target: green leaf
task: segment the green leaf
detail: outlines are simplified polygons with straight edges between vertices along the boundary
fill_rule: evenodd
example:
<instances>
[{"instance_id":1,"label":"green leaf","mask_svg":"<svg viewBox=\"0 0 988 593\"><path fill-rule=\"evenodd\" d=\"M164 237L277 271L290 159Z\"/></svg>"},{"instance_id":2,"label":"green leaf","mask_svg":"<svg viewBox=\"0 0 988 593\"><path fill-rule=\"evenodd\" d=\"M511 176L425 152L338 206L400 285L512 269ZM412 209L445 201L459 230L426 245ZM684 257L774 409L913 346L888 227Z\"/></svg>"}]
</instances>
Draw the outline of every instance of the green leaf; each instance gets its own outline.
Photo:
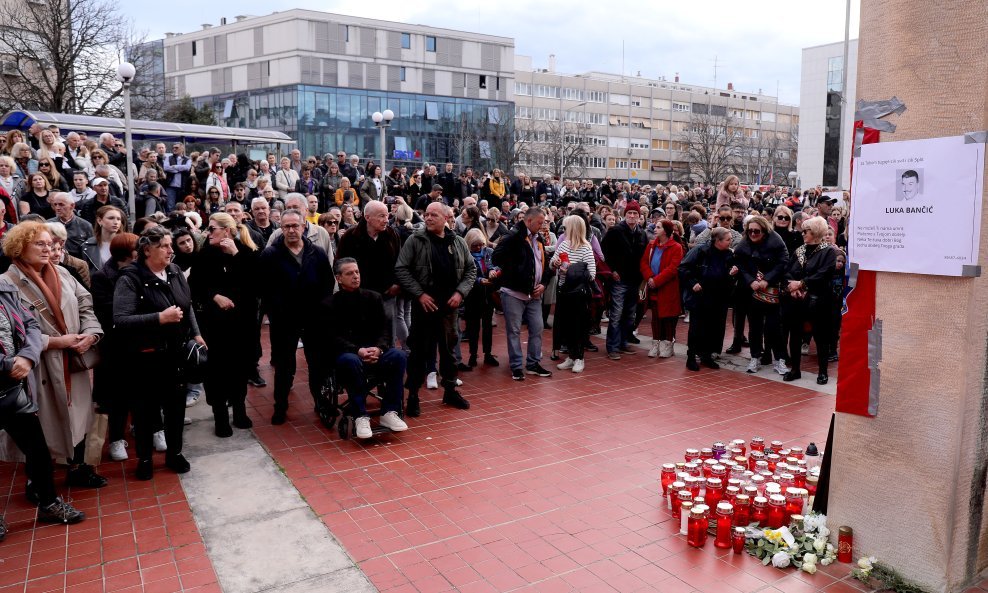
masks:
<instances>
[{"instance_id":1,"label":"green leaf","mask_svg":"<svg viewBox=\"0 0 988 593\"><path fill-rule=\"evenodd\" d=\"M807 551L811 551L814 549L812 541L807 541L804 543L804 547Z\"/></svg>"},{"instance_id":2,"label":"green leaf","mask_svg":"<svg viewBox=\"0 0 988 593\"><path fill-rule=\"evenodd\" d=\"M766 541L767 540L761 539L758 542L757 547L760 548L761 548L765 547Z\"/></svg>"},{"instance_id":3,"label":"green leaf","mask_svg":"<svg viewBox=\"0 0 988 593\"><path fill-rule=\"evenodd\" d=\"M766 566L770 564L771 562L771 556L768 556L768 555L763 559L762 564Z\"/></svg>"}]
</instances>

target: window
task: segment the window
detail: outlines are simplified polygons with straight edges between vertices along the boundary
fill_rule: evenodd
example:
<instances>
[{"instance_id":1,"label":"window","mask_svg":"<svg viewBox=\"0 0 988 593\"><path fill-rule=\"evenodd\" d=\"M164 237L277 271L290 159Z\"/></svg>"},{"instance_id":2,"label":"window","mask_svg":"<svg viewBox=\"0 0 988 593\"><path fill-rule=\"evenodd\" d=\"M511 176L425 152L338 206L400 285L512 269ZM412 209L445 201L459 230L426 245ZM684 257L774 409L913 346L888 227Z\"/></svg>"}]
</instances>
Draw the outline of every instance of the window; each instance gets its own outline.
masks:
<instances>
[{"instance_id":1,"label":"window","mask_svg":"<svg viewBox=\"0 0 988 593\"><path fill-rule=\"evenodd\" d=\"M350 39L350 26L346 24L345 29L345 42L349 43Z\"/></svg>"},{"instance_id":2,"label":"window","mask_svg":"<svg viewBox=\"0 0 988 593\"><path fill-rule=\"evenodd\" d=\"M482 89L486 89L487 87L487 75L479 75L479 88Z\"/></svg>"},{"instance_id":3,"label":"window","mask_svg":"<svg viewBox=\"0 0 988 593\"><path fill-rule=\"evenodd\" d=\"M758 138L758 132L760 132L756 129L745 129L745 131L744 136L749 138L756 139Z\"/></svg>"},{"instance_id":4,"label":"window","mask_svg":"<svg viewBox=\"0 0 988 593\"><path fill-rule=\"evenodd\" d=\"M680 112L686 112L686 113L690 112L691 108L690 104L686 103L674 102L673 101L672 106L673 111Z\"/></svg>"},{"instance_id":5,"label":"window","mask_svg":"<svg viewBox=\"0 0 988 593\"><path fill-rule=\"evenodd\" d=\"M684 142L674 141L670 143L671 150L681 152L686 151L686 146Z\"/></svg>"},{"instance_id":6,"label":"window","mask_svg":"<svg viewBox=\"0 0 988 593\"><path fill-rule=\"evenodd\" d=\"M659 140L657 139L652 141L652 150L669 150L669 140Z\"/></svg>"},{"instance_id":7,"label":"window","mask_svg":"<svg viewBox=\"0 0 988 593\"><path fill-rule=\"evenodd\" d=\"M606 138L598 136L587 136L585 142L587 144L591 146L606 146L607 142Z\"/></svg>"},{"instance_id":8,"label":"window","mask_svg":"<svg viewBox=\"0 0 988 593\"><path fill-rule=\"evenodd\" d=\"M560 88L556 86L540 85L535 85L535 94L537 97L554 98L560 98Z\"/></svg>"},{"instance_id":9,"label":"window","mask_svg":"<svg viewBox=\"0 0 988 593\"><path fill-rule=\"evenodd\" d=\"M584 100L583 91L579 89L566 87L562 89L562 98L568 100L580 101Z\"/></svg>"},{"instance_id":10,"label":"window","mask_svg":"<svg viewBox=\"0 0 988 593\"><path fill-rule=\"evenodd\" d=\"M641 169L641 161L636 159L634 160L627 160L619 159L615 161L614 168L621 169Z\"/></svg>"},{"instance_id":11,"label":"window","mask_svg":"<svg viewBox=\"0 0 988 593\"><path fill-rule=\"evenodd\" d=\"M600 113L586 113L586 123L592 125L605 125L607 124L605 115Z\"/></svg>"},{"instance_id":12,"label":"window","mask_svg":"<svg viewBox=\"0 0 988 593\"><path fill-rule=\"evenodd\" d=\"M554 121L558 120L558 113L556 109L542 108L534 108L534 118L538 120Z\"/></svg>"},{"instance_id":13,"label":"window","mask_svg":"<svg viewBox=\"0 0 988 593\"><path fill-rule=\"evenodd\" d=\"M526 96L532 96L532 85L528 83L515 82L515 95Z\"/></svg>"},{"instance_id":14,"label":"window","mask_svg":"<svg viewBox=\"0 0 988 593\"><path fill-rule=\"evenodd\" d=\"M532 119L532 108L525 106L517 106L516 108L515 117L519 119Z\"/></svg>"},{"instance_id":15,"label":"window","mask_svg":"<svg viewBox=\"0 0 988 593\"><path fill-rule=\"evenodd\" d=\"M843 56L829 57L828 64L827 91L842 92L843 64Z\"/></svg>"},{"instance_id":16,"label":"window","mask_svg":"<svg viewBox=\"0 0 988 593\"><path fill-rule=\"evenodd\" d=\"M654 109L665 110L670 110L671 104L668 99L652 99L652 105Z\"/></svg>"},{"instance_id":17,"label":"window","mask_svg":"<svg viewBox=\"0 0 988 593\"><path fill-rule=\"evenodd\" d=\"M740 119L742 119L744 114L743 110L739 109L732 108L729 112L731 118Z\"/></svg>"},{"instance_id":18,"label":"window","mask_svg":"<svg viewBox=\"0 0 988 593\"><path fill-rule=\"evenodd\" d=\"M426 105L426 120L438 120L438 102L427 101L425 105Z\"/></svg>"},{"instance_id":19,"label":"window","mask_svg":"<svg viewBox=\"0 0 988 593\"><path fill-rule=\"evenodd\" d=\"M621 148L625 149L629 148L630 144L629 138L623 137L615 137L613 136L608 138L608 147L613 148Z\"/></svg>"},{"instance_id":20,"label":"window","mask_svg":"<svg viewBox=\"0 0 988 593\"><path fill-rule=\"evenodd\" d=\"M606 168L606 162L604 158L600 157L586 157L585 163L588 168Z\"/></svg>"},{"instance_id":21,"label":"window","mask_svg":"<svg viewBox=\"0 0 988 593\"><path fill-rule=\"evenodd\" d=\"M191 48L192 52L192 56L196 56L197 54L197 42L193 40Z\"/></svg>"},{"instance_id":22,"label":"window","mask_svg":"<svg viewBox=\"0 0 988 593\"><path fill-rule=\"evenodd\" d=\"M644 97L633 96L631 100L631 105L636 107L640 107L648 103L648 99Z\"/></svg>"},{"instance_id":23,"label":"window","mask_svg":"<svg viewBox=\"0 0 988 593\"><path fill-rule=\"evenodd\" d=\"M607 99L607 93L603 91L586 91L585 95L587 102L605 103Z\"/></svg>"},{"instance_id":24,"label":"window","mask_svg":"<svg viewBox=\"0 0 988 593\"><path fill-rule=\"evenodd\" d=\"M564 117L564 121L572 123L583 123L583 113L578 111L566 111Z\"/></svg>"},{"instance_id":25,"label":"window","mask_svg":"<svg viewBox=\"0 0 988 593\"><path fill-rule=\"evenodd\" d=\"M401 49L411 49L411 41L409 33L401 33Z\"/></svg>"},{"instance_id":26,"label":"window","mask_svg":"<svg viewBox=\"0 0 988 593\"><path fill-rule=\"evenodd\" d=\"M406 79L406 67L402 66L401 68L400 66L400 81L405 83Z\"/></svg>"},{"instance_id":27,"label":"window","mask_svg":"<svg viewBox=\"0 0 988 593\"><path fill-rule=\"evenodd\" d=\"M623 127L627 127L629 122L628 122L627 118L623 118L619 116L609 116L609 125L614 126Z\"/></svg>"},{"instance_id":28,"label":"window","mask_svg":"<svg viewBox=\"0 0 988 593\"><path fill-rule=\"evenodd\" d=\"M727 107L723 105L710 105L710 116L727 116Z\"/></svg>"},{"instance_id":29,"label":"window","mask_svg":"<svg viewBox=\"0 0 988 593\"><path fill-rule=\"evenodd\" d=\"M755 111L749 110L745 112L745 119L749 119L757 122L760 118L760 111Z\"/></svg>"},{"instance_id":30,"label":"window","mask_svg":"<svg viewBox=\"0 0 988 593\"><path fill-rule=\"evenodd\" d=\"M703 103L692 103L692 113L699 114L704 114L704 115L709 113L708 105Z\"/></svg>"},{"instance_id":31,"label":"window","mask_svg":"<svg viewBox=\"0 0 988 593\"><path fill-rule=\"evenodd\" d=\"M630 104L630 98L628 95L612 93L610 95L610 103L617 105L622 105L626 106Z\"/></svg>"},{"instance_id":32,"label":"window","mask_svg":"<svg viewBox=\"0 0 988 593\"><path fill-rule=\"evenodd\" d=\"M761 116L761 120L765 122L775 122L776 120L775 113L771 112L762 112Z\"/></svg>"},{"instance_id":33,"label":"window","mask_svg":"<svg viewBox=\"0 0 988 593\"><path fill-rule=\"evenodd\" d=\"M645 149L649 148L647 140L633 139L630 144L631 149Z\"/></svg>"},{"instance_id":34,"label":"window","mask_svg":"<svg viewBox=\"0 0 988 593\"><path fill-rule=\"evenodd\" d=\"M426 51L436 53L436 36L426 36Z\"/></svg>"}]
</instances>

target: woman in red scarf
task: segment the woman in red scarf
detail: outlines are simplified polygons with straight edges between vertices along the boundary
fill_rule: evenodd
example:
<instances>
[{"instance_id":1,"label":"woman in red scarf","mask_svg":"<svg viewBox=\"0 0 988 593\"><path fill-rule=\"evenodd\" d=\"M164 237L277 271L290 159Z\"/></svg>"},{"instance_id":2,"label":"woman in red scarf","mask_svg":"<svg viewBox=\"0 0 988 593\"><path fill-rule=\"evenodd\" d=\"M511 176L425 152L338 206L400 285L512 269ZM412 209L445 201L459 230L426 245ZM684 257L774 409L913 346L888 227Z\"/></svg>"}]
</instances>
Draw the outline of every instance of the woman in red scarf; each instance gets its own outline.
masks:
<instances>
[{"instance_id":1,"label":"woman in red scarf","mask_svg":"<svg viewBox=\"0 0 988 593\"><path fill-rule=\"evenodd\" d=\"M93 409L92 388L89 370L80 367L84 355L102 338L103 332L95 314L91 295L68 271L51 260L53 239L44 223L24 222L7 231L3 238L3 251L13 262L4 276L17 287L22 304L34 314L41 328L43 353L35 371L38 381L36 396L39 404L39 417L51 452L54 457L69 460L67 482L69 486L100 488L108 481L96 473L93 467L84 463L86 434L92 421Z\"/></svg>"}]
</instances>

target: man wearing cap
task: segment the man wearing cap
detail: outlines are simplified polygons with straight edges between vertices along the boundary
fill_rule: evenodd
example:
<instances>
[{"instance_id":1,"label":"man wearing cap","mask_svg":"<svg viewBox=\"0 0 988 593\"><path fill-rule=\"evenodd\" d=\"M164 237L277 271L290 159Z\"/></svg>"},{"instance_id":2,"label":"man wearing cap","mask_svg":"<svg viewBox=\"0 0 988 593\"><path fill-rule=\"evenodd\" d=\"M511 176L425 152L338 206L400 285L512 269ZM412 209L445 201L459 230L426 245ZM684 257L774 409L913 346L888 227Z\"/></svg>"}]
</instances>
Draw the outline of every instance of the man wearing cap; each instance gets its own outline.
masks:
<instances>
[{"instance_id":1,"label":"man wearing cap","mask_svg":"<svg viewBox=\"0 0 988 593\"><path fill-rule=\"evenodd\" d=\"M94 197L80 202L79 207L79 216L91 224L95 226L96 222L96 213L99 208L108 205L116 206L126 214L128 211L126 203L122 200L110 195L110 186L108 178L98 177L93 180L93 189L95 193Z\"/></svg>"},{"instance_id":2,"label":"man wearing cap","mask_svg":"<svg viewBox=\"0 0 988 593\"><path fill-rule=\"evenodd\" d=\"M172 154L163 159L162 166L166 174L164 183L166 196L167 211L171 212L174 208L176 203L182 199L182 194L192 167L191 159L184 154L184 144L176 142L172 146Z\"/></svg>"},{"instance_id":3,"label":"man wearing cap","mask_svg":"<svg viewBox=\"0 0 988 593\"><path fill-rule=\"evenodd\" d=\"M607 356L612 360L619 360L622 354L632 354L636 352L628 346L629 339L633 337L635 315L638 303L638 292L642 279L640 268L640 261L647 245L647 236L640 226L640 205L635 201L629 201L624 211L624 220L613 226L605 235L601 245L605 261L612 271L611 306L608 314L609 322L606 337Z\"/></svg>"},{"instance_id":4,"label":"man wearing cap","mask_svg":"<svg viewBox=\"0 0 988 593\"><path fill-rule=\"evenodd\" d=\"M433 184L429 192L424 194L417 199L414 206L416 211L424 212L430 203L441 200L443 195L443 187L438 184Z\"/></svg>"},{"instance_id":5,"label":"man wearing cap","mask_svg":"<svg viewBox=\"0 0 988 593\"><path fill-rule=\"evenodd\" d=\"M835 234L835 237L840 234L843 230L841 227L844 221L839 222L831 217L833 206L836 202L836 198L832 196L821 195L816 204L818 210L819 216L826 220L828 224Z\"/></svg>"}]
</instances>

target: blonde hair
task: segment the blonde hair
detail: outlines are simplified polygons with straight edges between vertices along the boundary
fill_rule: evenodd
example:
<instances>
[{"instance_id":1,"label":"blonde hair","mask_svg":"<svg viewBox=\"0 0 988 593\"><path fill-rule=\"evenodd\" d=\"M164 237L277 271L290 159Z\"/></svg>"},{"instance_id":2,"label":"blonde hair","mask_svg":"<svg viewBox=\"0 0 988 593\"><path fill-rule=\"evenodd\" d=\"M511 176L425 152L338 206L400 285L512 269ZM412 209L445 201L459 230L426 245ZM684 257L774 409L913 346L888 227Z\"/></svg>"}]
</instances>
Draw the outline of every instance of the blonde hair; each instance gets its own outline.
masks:
<instances>
[{"instance_id":1,"label":"blonde hair","mask_svg":"<svg viewBox=\"0 0 988 593\"><path fill-rule=\"evenodd\" d=\"M246 226L235 221L232 216L224 212L213 213L209 218L209 221L218 223L222 228L235 230L241 243L252 251L256 251L257 247L253 242Z\"/></svg>"},{"instance_id":2,"label":"blonde hair","mask_svg":"<svg viewBox=\"0 0 988 593\"><path fill-rule=\"evenodd\" d=\"M588 244L586 237L586 226L582 217L577 215L570 215L565 218L563 222L566 240L572 249L578 249Z\"/></svg>"},{"instance_id":3,"label":"blonde hair","mask_svg":"<svg viewBox=\"0 0 988 593\"><path fill-rule=\"evenodd\" d=\"M809 230L816 240L821 240L825 237L828 230L831 229L830 225L822 217L816 216L803 221L802 224L802 230Z\"/></svg>"},{"instance_id":4,"label":"blonde hair","mask_svg":"<svg viewBox=\"0 0 988 593\"><path fill-rule=\"evenodd\" d=\"M487 246L487 239L483 232L478 228L471 228L466 234L464 238L468 246L470 246L474 243L479 240L483 245L483 246Z\"/></svg>"}]
</instances>

